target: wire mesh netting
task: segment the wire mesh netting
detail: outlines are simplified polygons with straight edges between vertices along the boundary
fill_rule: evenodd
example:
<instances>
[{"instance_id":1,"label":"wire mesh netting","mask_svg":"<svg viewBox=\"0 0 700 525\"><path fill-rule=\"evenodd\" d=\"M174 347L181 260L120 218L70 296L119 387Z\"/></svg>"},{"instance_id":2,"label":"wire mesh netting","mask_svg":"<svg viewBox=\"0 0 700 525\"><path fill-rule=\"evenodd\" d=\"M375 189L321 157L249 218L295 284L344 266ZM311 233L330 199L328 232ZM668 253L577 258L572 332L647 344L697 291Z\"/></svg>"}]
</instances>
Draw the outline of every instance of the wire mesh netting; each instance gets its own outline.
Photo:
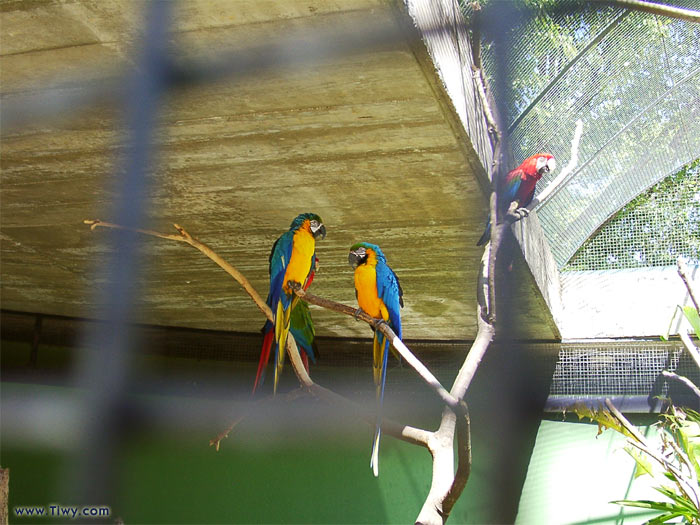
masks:
<instances>
[{"instance_id":1,"label":"wire mesh netting","mask_svg":"<svg viewBox=\"0 0 700 525\"><path fill-rule=\"evenodd\" d=\"M654 395L669 396L670 382L659 375L664 369L687 377L697 384L700 380L700 371L684 349L681 343L643 342L615 343L607 342L596 345L562 344L550 389L550 395L569 396L643 396Z\"/></svg>"},{"instance_id":2,"label":"wire mesh netting","mask_svg":"<svg viewBox=\"0 0 700 525\"><path fill-rule=\"evenodd\" d=\"M675 265L678 256L684 257L694 264L700 264L700 162L695 162L692 166L665 179L627 205L582 246L564 268L564 270L598 270Z\"/></svg>"},{"instance_id":3,"label":"wire mesh netting","mask_svg":"<svg viewBox=\"0 0 700 525\"><path fill-rule=\"evenodd\" d=\"M575 121L581 119L584 125L578 166L556 194L539 209L538 216L560 269L592 233L615 212L641 192L700 155L700 25L616 8L601 9L596 5L566 13L562 11L542 11L523 26L515 29L508 66L513 76L509 89L494 89L494 95L508 111L504 117L509 128L512 156L515 163L537 151L551 151L564 165L569 159ZM493 49L485 42L484 63L494 87L495 61ZM685 0L674 4L693 9L700 8L700 0ZM539 184L540 190L556 176L556 172L544 177Z\"/></svg>"}]
</instances>

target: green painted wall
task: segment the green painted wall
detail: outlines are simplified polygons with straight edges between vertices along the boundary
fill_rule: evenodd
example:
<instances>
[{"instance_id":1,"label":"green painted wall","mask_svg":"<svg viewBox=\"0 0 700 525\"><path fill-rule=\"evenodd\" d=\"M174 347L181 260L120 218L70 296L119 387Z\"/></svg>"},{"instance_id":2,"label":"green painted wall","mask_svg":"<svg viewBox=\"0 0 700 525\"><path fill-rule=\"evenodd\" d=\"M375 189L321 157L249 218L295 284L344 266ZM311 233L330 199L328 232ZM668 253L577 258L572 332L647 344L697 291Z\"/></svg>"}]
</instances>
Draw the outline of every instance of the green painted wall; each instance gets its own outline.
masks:
<instances>
[{"instance_id":1,"label":"green painted wall","mask_svg":"<svg viewBox=\"0 0 700 525\"><path fill-rule=\"evenodd\" d=\"M521 497L516 523L521 524L564 525L587 524L637 524L645 522L656 514L611 504L610 501L622 499L663 499L651 487L648 476L640 477L633 481L634 461L623 449L626 439L610 429L597 436L597 425L572 422L543 420L540 426ZM643 429L649 436L654 430L646 425Z\"/></svg>"}]
</instances>

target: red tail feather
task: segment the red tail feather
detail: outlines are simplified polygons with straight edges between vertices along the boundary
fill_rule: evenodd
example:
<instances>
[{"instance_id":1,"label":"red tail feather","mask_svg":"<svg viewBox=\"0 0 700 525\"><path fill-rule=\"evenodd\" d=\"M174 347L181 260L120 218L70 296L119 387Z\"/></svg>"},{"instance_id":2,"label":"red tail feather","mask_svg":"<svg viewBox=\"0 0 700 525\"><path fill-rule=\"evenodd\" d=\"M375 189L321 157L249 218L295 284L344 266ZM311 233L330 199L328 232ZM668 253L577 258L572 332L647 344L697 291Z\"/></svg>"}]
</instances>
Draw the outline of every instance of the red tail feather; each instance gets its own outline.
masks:
<instances>
[{"instance_id":1,"label":"red tail feather","mask_svg":"<svg viewBox=\"0 0 700 525\"><path fill-rule=\"evenodd\" d=\"M309 274L307 277L305 282L303 286L304 291L306 291L310 286L315 276L315 273L316 267L318 263L318 258L316 257Z\"/></svg>"},{"instance_id":2,"label":"red tail feather","mask_svg":"<svg viewBox=\"0 0 700 525\"><path fill-rule=\"evenodd\" d=\"M268 362L274 337L274 329L271 329L266 333L264 337L262 346L260 359L253 389L252 394L254 394L260 382Z\"/></svg>"}]
</instances>

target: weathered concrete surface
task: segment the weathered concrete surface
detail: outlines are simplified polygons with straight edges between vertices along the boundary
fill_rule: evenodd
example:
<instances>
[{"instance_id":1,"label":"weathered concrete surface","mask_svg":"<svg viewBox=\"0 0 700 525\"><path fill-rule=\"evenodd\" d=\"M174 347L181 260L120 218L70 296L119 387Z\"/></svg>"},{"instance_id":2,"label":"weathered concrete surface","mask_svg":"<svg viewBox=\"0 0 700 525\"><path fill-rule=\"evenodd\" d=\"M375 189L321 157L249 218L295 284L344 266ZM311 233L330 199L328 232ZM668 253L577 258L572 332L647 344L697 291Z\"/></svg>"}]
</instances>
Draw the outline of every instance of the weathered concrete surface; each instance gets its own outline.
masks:
<instances>
[{"instance_id":1,"label":"weathered concrete surface","mask_svg":"<svg viewBox=\"0 0 700 525\"><path fill-rule=\"evenodd\" d=\"M560 278L560 274L549 245L545 237L536 213L532 213L511 226L511 230L518 243L523 259L523 264L519 265L521 272L520 281L535 287L533 291L524 295L531 300L527 311L533 316L539 318L541 323L549 323L554 334L559 338L561 334L561 327L563 314L562 289ZM524 327L529 327L531 323L524 322Z\"/></svg>"},{"instance_id":2,"label":"weathered concrete surface","mask_svg":"<svg viewBox=\"0 0 700 525\"><path fill-rule=\"evenodd\" d=\"M292 69L288 68L181 92L168 98L159 118L159 159L145 227L166 231L177 221L240 269L264 296L268 287L267 258L271 245L299 212L312 211L323 216L329 235L317 248L321 266L312 290L318 294L354 305L352 272L346 262L349 245L361 239L381 244L405 291L404 332L408 338L467 339L475 335L475 282L480 251L475 245L486 215L479 158L455 127L450 102L435 71L414 43L400 42L373 52ZM90 317L95 313L92 291L99 282L108 231L89 232L82 219L109 219L113 181L121 168L124 139L120 109L97 107L64 121L40 123L3 137L0 167L2 286L2 307L15 310ZM141 3L112 0L78 2L7 1L0 6L0 70L5 100L41 87L58 78L97 78L132 66L131 54L141 30ZM179 55L216 54L226 49L263 43L287 30L354 23L366 16L411 26L403 6L381 1L223 1L180 2L172 34L173 47ZM143 292L135 319L145 323L256 332L264 319L236 283L201 254L186 246L156 239L144 239L149 269L137 287ZM367 327L334 313L313 309L319 335L367 336ZM540 340L555 338L550 326L534 321L527 331Z\"/></svg>"}]
</instances>

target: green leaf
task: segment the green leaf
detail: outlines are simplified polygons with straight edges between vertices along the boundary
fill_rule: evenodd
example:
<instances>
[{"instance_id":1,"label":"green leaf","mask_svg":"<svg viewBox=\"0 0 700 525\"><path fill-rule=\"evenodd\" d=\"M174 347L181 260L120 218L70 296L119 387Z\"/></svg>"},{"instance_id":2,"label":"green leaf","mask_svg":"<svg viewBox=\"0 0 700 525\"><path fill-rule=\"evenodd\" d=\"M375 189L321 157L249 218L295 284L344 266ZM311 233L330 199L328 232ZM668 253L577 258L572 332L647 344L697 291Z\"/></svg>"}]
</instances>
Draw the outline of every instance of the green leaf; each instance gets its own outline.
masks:
<instances>
[{"instance_id":1,"label":"green leaf","mask_svg":"<svg viewBox=\"0 0 700 525\"><path fill-rule=\"evenodd\" d=\"M626 506L660 511L665 512L685 512L685 510L677 507L671 503L665 502L658 502L647 500L617 500L615 501L611 501L610 503Z\"/></svg>"},{"instance_id":2,"label":"green leaf","mask_svg":"<svg viewBox=\"0 0 700 525\"><path fill-rule=\"evenodd\" d=\"M660 339L663 341L668 341L673 324L674 320L675 319L678 312L681 308L678 304L677 306L673 311L673 313L671 317L666 331L664 334L660 335Z\"/></svg>"},{"instance_id":3,"label":"green leaf","mask_svg":"<svg viewBox=\"0 0 700 525\"><path fill-rule=\"evenodd\" d=\"M662 514L646 522L649 525L655 525L665 523L672 519L685 515L683 513L675 512L670 513Z\"/></svg>"},{"instance_id":4,"label":"green leaf","mask_svg":"<svg viewBox=\"0 0 700 525\"><path fill-rule=\"evenodd\" d=\"M651 462L647 458L646 456L636 449L630 446L627 446L623 449L636 461L636 466L634 474L634 479L646 474L653 476L653 470Z\"/></svg>"},{"instance_id":5,"label":"green leaf","mask_svg":"<svg viewBox=\"0 0 700 525\"><path fill-rule=\"evenodd\" d=\"M678 517L683 515L680 513L665 513L667 514L662 514L646 522L647 525L656 525L666 523L670 520Z\"/></svg>"},{"instance_id":6,"label":"green leaf","mask_svg":"<svg viewBox=\"0 0 700 525\"><path fill-rule=\"evenodd\" d=\"M697 309L691 306L684 306L682 309L684 314L686 318L689 322L695 332L696 337L700 338L700 317Z\"/></svg>"},{"instance_id":7,"label":"green leaf","mask_svg":"<svg viewBox=\"0 0 700 525\"><path fill-rule=\"evenodd\" d=\"M686 512L696 512L694 505L687 497L677 494L674 490L667 487L655 487L653 488L676 503L675 504L679 509L685 509Z\"/></svg>"},{"instance_id":8,"label":"green leaf","mask_svg":"<svg viewBox=\"0 0 700 525\"><path fill-rule=\"evenodd\" d=\"M598 436L606 429L612 429L628 437L632 437L629 433L613 415L611 412L602 406L597 409L589 407L582 403L577 403L572 406L569 409L577 415L580 419L587 418L598 424Z\"/></svg>"}]
</instances>

